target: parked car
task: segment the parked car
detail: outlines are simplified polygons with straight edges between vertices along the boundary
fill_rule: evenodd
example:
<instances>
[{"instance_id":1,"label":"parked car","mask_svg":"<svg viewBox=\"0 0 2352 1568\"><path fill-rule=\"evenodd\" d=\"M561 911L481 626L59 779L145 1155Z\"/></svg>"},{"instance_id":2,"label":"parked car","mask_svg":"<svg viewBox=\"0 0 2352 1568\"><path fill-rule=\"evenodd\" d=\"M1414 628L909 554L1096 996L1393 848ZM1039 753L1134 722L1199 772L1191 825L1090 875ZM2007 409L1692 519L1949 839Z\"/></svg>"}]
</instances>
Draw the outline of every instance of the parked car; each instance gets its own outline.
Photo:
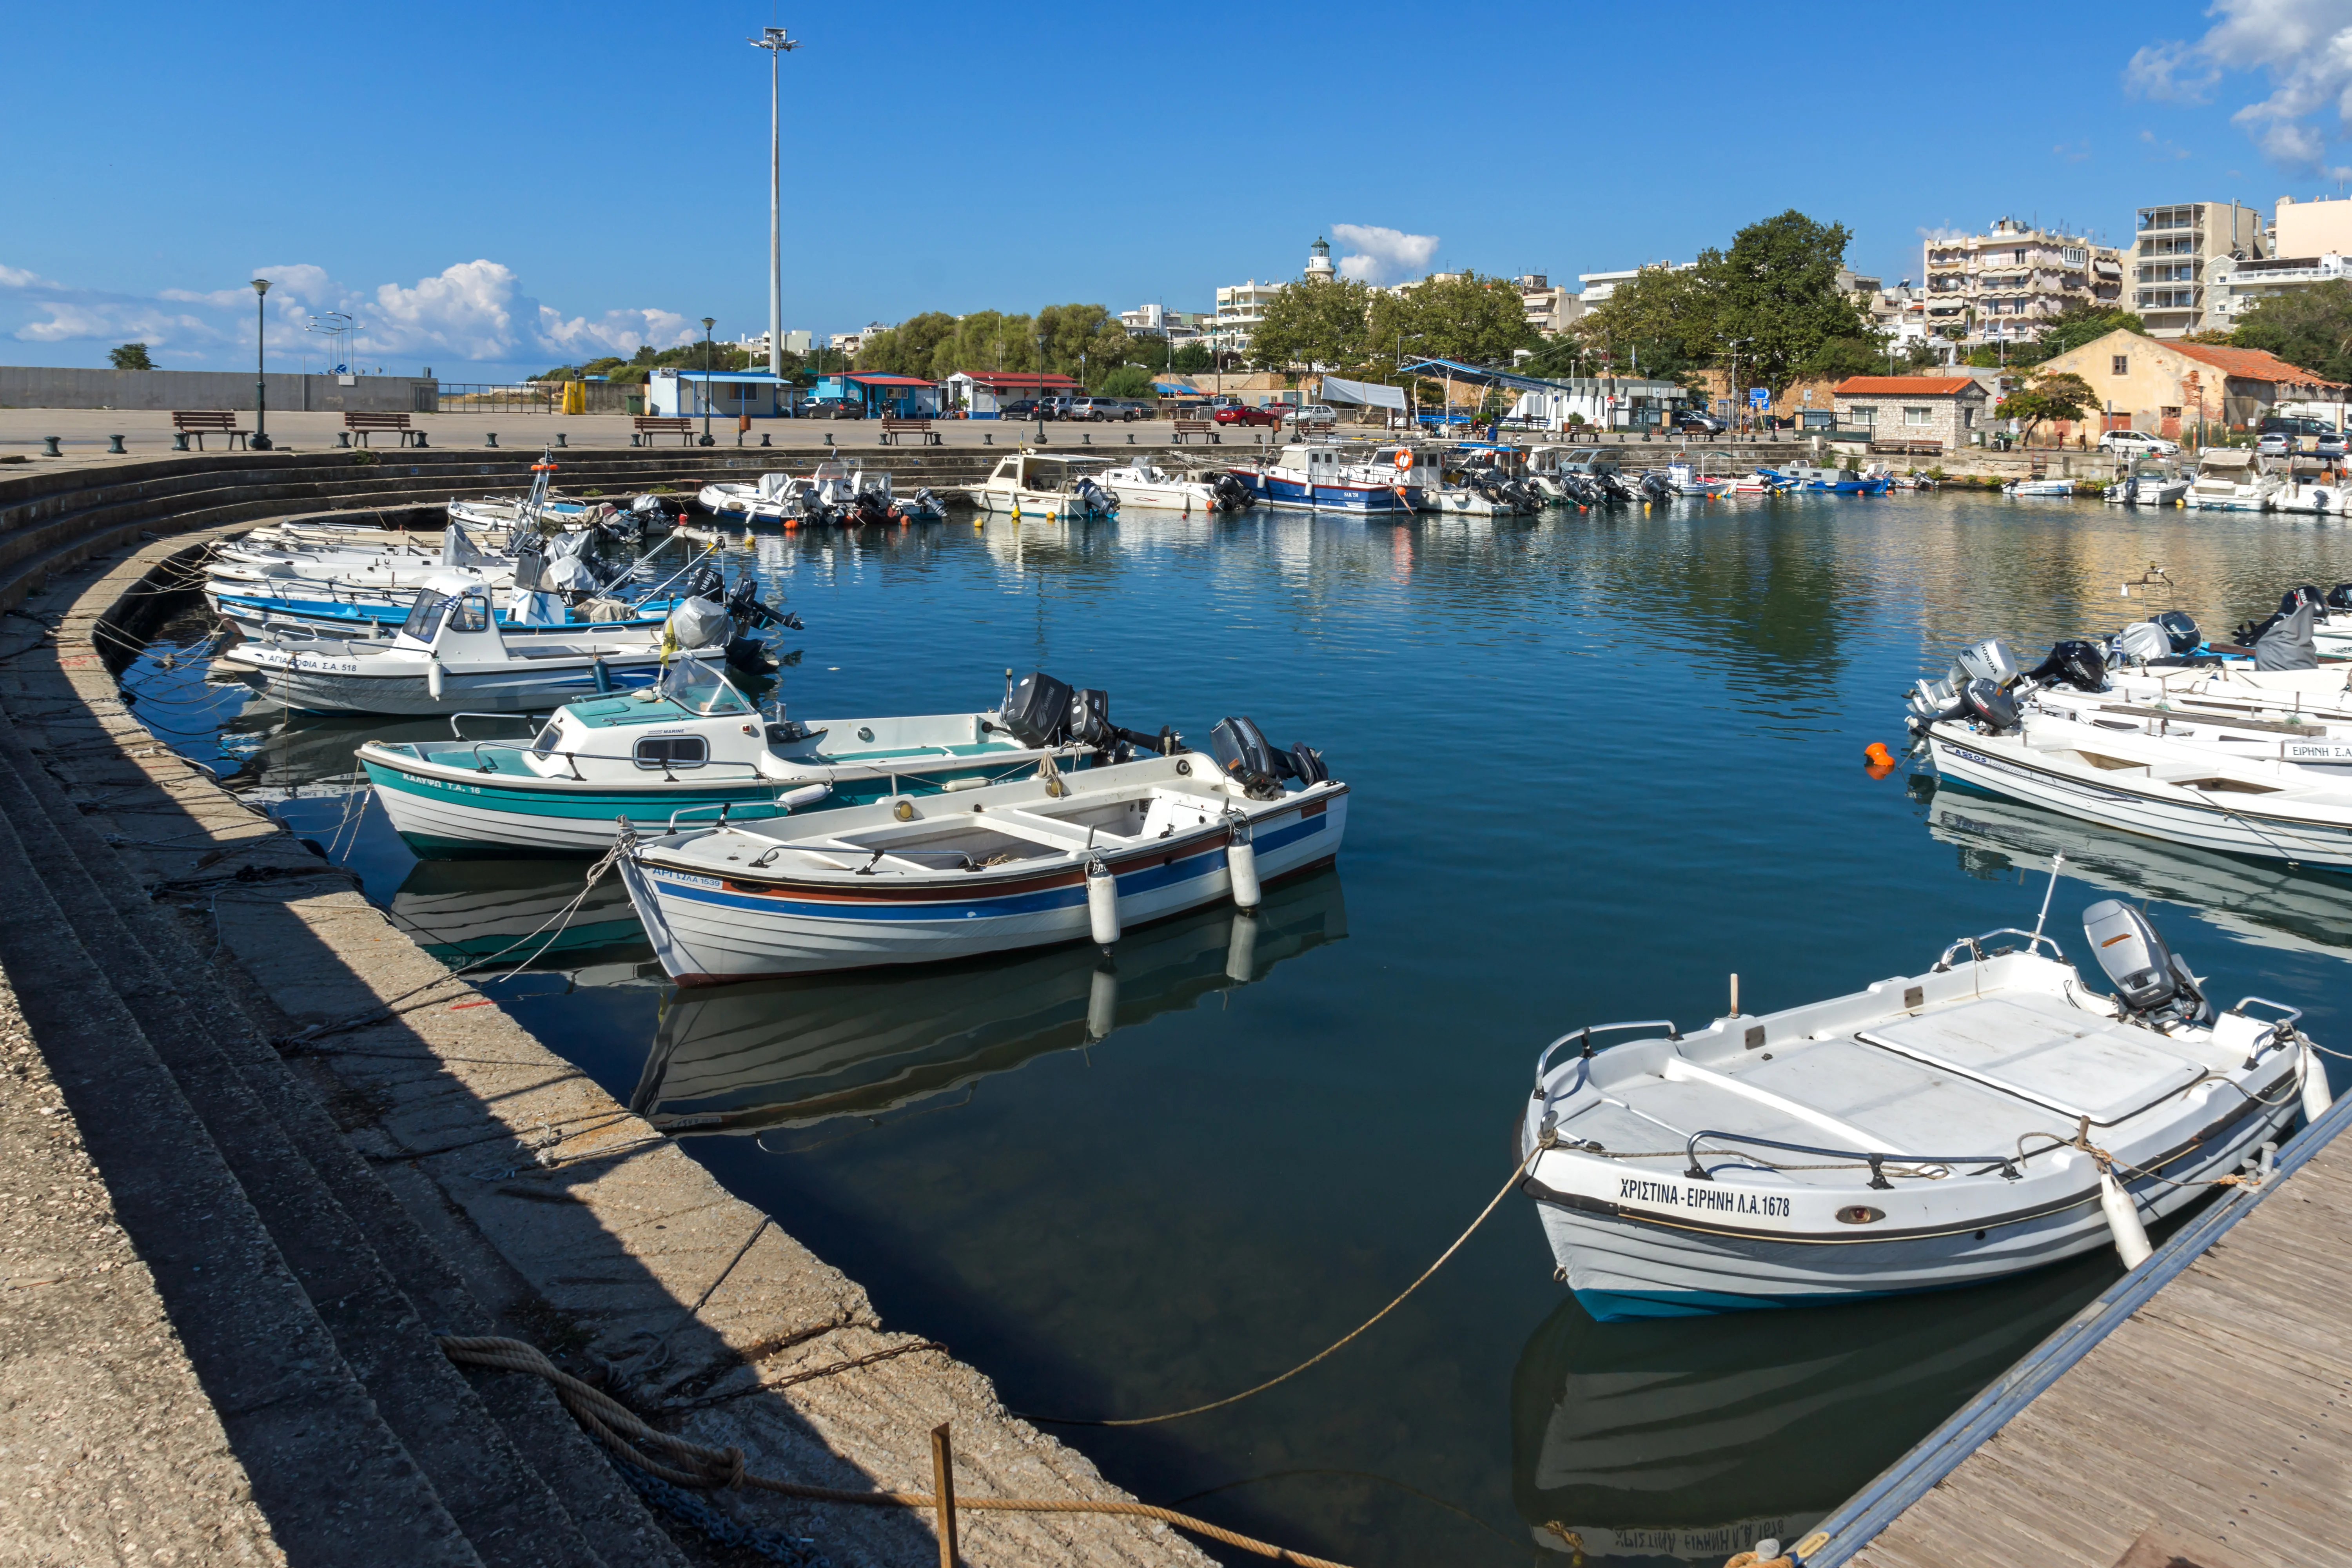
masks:
<instances>
[{"instance_id":1,"label":"parked car","mask_svg":"<svg viewBox=\"0 0 2352 1568\"><path fill-rule=\"evenodd\" d=\"M2255 449L2258 456L2288 456L2296 449L2296 437L2284 431L2271 431L2259 436Z\"/></svg>"},{"instance_id":2,"label":"parked car","mask_svg":"<svg viewBox=\"0 0 2352 1568\"><path fill-rule=\"evenodd\" d=\"M1299 426L1313 426L1330 427L1336 426L1339 417L1336 410L1329 405L1322 404L1304 405L1296 409L1292 416Z\"/></svg>"},{"instance_id":3,"label":"parked car","mask_svg":"<svg viewBox=\"0 0 2352 1568\"><path fill-rule=\"evenodd\" d=\"M2150 433L2131 429L2116 429L2103 434L2098 444L2099 449L2118 456L2154 456L2168 458L2177 456L2180 449L2178 442Z\"/></svg>"},{"instance_id":4,"label":"parked car","mask_svg":"<svg viewBox=\"0 0 2352 1568\"><path fill-rule=\"evenodd\" d=\"M2322 419L2303 416L2273 415L2263 418L2256 428L2258 436L2282 432L2291 437L2315 437L2338 434L2336 427Z\"/></svg>"},{"instance_id":5,"label":"parked car","mask_svg":"<svg viewBox=\"0 0 2352 1568\"><path fill-rule=\"evenodd\" d=\"M1726 428L1724 422L1706 414L1690 411L1685 411L1675 416L1673 422L1674 428L1688 434L1711 435L1722 434Z\"/></svg>"},{"instance_id":6,"label":"parked car","mask_svg":"<svg viewBox=\"0 0 2352 1568\"><path fill-rule=\"evenodd\" d=\"M1052 408L1053 399L1032 396L1014 399L999 405L999 413L1002 417L1007 419L1050 419L1057 416Z\"/></svg>"},{"instance_id":7,"label":"parked car","mask_svg":"<svg viewBox=\"0 0 2352 1568\"><path fill-rule=\"evenodd\" d=\"M2315 437L2313 451L2319 457L2340 459L2347 455L2347 439L2339 434L2330 433Z\"/></svg>"},{"instance_id":8,"label":"parked car","mask_svg":"<svg viewBox=\"0 0 2352 1568\"><path fill-rule=\"evenodd\" d=\"M1075 421L1101 422L1115 420L1131 421L1141 416L1140 405L1134 401L1111 398L1080 398L1071 404L1067 417Z\"/></svg>"},{"instance_id":9,"label":"parked car","mask_svg":"<svg viewBox=\"0 0 2352 1568\"><path fill-rule=\"evenodd\" d=\"M1278 427L1282 420L1282 415L1272 407L1252 407L1234 403L1228 403L1215 408L1213 418L1218 425Z\"/></svg>"},{"instance_id":10,"label":"parked car","mask_svg":"<svg viewBox=\"0 0 2352 1568\"><path fill-rule=\"evenodd\" d=\"M799 417L835 419L863 419L866 416L865 405L856 400L835 398L812 400L802 405L799 413Z\"/></svg>"}]
</instances>

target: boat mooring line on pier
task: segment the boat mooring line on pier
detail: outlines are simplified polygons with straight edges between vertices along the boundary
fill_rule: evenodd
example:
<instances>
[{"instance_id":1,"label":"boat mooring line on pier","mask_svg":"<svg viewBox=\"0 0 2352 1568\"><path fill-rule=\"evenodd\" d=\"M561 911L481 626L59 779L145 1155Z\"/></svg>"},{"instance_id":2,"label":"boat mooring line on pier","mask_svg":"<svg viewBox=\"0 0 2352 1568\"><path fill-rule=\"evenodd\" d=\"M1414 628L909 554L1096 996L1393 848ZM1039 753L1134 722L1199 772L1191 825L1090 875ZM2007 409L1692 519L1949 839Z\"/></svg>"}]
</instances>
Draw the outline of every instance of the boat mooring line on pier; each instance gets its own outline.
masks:
<instances>
[{"instance_id":1,"label":"boat mooring line on pier","mask_svg":"<svg viewBox=\"0 0 2352 1568\"><path fill-rule=\"evenodd\" d=\"M2352 1123L2352 1095L2347 1095L2281 1148L2268 1180L2222 1189L2222 1196L2165 1242L2148 1259L2103 1293L1816 1527L1828 1542L1802 1558L1804 1568L1837 1568L1864 1549L1906 1510L1951 1475L1958 1466L2218 1242L2228 1231Z\"/></svg>"},{"instance_id":2,"label":"boat mooring line on pier","mask_svg":"<svg viewBox=\"0 0 2352 1568\"><path fill-rule=\"evenodd\" d=\"M800 1484L748 1472L740 1448L712 1448L656 1430L604 1392L563 1372L530 1343L500 1336L442 1336L437 1341L448 1358L461 1364L535 1374L548 1381L557 1396L588 1431L621 1461L673 1486L697 1490L747 1488L806 1500L859 1506L896 1507L940 1512L950 1542L954 1512L964 1510L1034 1513L1094 1513L1156 1521L1299 1568L1345 1568L1342 1564L1265 1542L1171 1510L1135 1501L958 1496L946 1476L939 1492L859 1491ZM935 1455L945 1459L944 1426L935 1433Z\"/></svg>"}]
</instances>

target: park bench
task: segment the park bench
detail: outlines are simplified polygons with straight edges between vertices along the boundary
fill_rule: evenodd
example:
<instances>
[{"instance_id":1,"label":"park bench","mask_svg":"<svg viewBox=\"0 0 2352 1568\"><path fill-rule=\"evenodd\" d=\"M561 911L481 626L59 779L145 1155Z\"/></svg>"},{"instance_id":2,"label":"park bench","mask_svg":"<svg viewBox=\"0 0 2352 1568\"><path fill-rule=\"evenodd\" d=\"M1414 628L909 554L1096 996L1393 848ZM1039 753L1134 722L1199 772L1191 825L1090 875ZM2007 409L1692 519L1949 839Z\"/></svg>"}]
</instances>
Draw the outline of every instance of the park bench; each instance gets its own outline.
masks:
<instances>
[{"instance_id":1,"label":"park bench","mask_svg":"<svg viewBox=\"0 0 2352 1568\"><path fill-rule=\"evenodd\" d=\"M408 414L396 412L383 413L358 411L346 411L343 416L344 429L358 433L361 445L366 446L370 433L390 432L398 434L402 447L408 447L413 437L421 439L423 433L413 428Z\"/></svg>"},{"instance_id":2,"label":"park bench","mask_svg":"<svg viewBox=\"0 0 2352 1568\"><path fill-rule=\"evenodd\" d=\"M925 445L942 445L940 435L932 430L932 421L928 417L898 417L885 416L881 421L880 444L898 445L899 436L913 435L921 437Z\"/></svg>"},{"instance_id":3,"label":"park bench","mask_svg":"<svg viewBox=\"0 0 2352 1568\"><path fill-rule=\"evenodd\" d=\"M1940 457L1944 449L1941 440L1899 440L1879 441L1874 440L1868 443L1868 451L1873 455L1918 457Z\"/></svg>"},{"instance_id":4,"label":"park bench","mask_svg":"<svg viewBox=\"0 0 2352 1568\"><path fill-rule=\"evenodd\" d=\"M659 434L679 434L684 439L684 444L692 445L693 420L687 416L635 416L634 419L634 427L638 433L648 436Z\"/></svg>"},{"instance_id":5,"label":"park bench","mask_svg":"<svg viewBox=\"0 0 2352 1568\"><path fill-rule=\"evenodd\" d=\"M1221 442L1221 437L1211 420L1187 419L1179 418L1172 422L1173 433L1171 439L1173 444L1185 444L1192 437L1205 437L1213 442Z\"/></svg>"},{"instance_id":6,"label":"park bench","mask_svg":"<svg viewBox=\"0 0 2352 1568\"><path fill-rule=\"evenodd\" d=\"M174 429L184 437L190 433L195 434L199 451L204 449L204 435L209 433L222 434L231 438L233 447L244 444L247 432L236 426L236 414L230 411L174 411L172 416ZM184 450L184 440L180 444Z\"/></svg>"}]
</instances>

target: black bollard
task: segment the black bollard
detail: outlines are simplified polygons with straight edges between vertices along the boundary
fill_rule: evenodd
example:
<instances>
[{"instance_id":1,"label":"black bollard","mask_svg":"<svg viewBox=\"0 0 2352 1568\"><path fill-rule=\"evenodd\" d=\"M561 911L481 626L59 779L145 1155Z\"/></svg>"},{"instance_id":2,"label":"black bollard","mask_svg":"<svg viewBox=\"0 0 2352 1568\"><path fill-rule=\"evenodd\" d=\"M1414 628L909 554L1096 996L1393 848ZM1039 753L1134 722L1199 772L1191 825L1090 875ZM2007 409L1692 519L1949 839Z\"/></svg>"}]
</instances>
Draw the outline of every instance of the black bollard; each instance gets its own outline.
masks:
<instances>
[{"instance_id":1,"label":"black bollard","mask_svg":"<svg viewBox=\"0 0 2352 1568\"><path fill-rule=\"evenodd\" d=\"M495 432L489 432L485 435L485 444L487 447L493 448L498 447L498 437Z\"/></svg>"},{"instance_id":2,"label":"black bollard","mask_svg":"<svg viewBox=\"0 0 2352 1568\"><path fill-rule=\"evenodd\" d=\"M123 436L116 434L109 437L110 445L108 450L110 454L120 455L127 454Z\"/></svg>"},{"instance_id":3,"label":"black bollard","mask_svg":"<svg viewBox=\"0 0 2352 1568\"><path fill-rule=\"evenodd\" d=\"M60 442L62 437L52 436L40 437L44 443L44 450L42 455L49 457L61 457Z\"/></svg>"}]
</instances>

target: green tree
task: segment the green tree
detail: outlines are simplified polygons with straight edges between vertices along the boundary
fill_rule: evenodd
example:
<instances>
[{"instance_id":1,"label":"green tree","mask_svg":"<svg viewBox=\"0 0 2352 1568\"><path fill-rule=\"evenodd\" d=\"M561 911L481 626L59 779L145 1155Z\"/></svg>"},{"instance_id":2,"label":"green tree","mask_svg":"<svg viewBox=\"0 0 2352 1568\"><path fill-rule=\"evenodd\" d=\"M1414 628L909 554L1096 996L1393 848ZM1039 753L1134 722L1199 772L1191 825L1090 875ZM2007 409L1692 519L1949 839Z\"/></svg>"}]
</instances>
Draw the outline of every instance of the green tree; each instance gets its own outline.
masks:
<instances>
[{"instance_id":1,"label":"green tree","mask_svg":"<svg viewBox=\"0 0 2352 1568\"><path fill-rule=\"evenodd\" d=\"M2352 281L2334 279L2262 299L2241 318L2231 339L2237 346L2263 350L2324 378L2340 382L2352 381Z\"/></svg>"},{"instance_id":2,"label":"green tree","mask_svg":"<svg viewBox=\"0 0 2352 1568\"><path fill-rule=\"evenodd\" d=\"M1609 299L1589 311L1572 329L1581 342L1589 374L1599 370L1604 362L1610 372L1629 374L1633 365L1669 377L1709 361L1715 353L1717 300L1712 283L1696 268L1675 269L1661 266L1643 268L1634 278L1615 285Z\"/></svg>"},{"instance_id":3,"label":"green tree","mask_svg":"<svg viewBox=\"0 0 2352 1568\"><path fill-rule=\"evenodd\" d=\"M1827 339L1817 344L1794 368L1799 379L1836 379L1874 374L1886 374L1890 366L1884 337L1848 336ZM1748 361L1743 353L1739 373L1746 379Z\"/></svg>"},{"instance_id":4,"label":"green tree","mask_svg":"<svg viewBox=\"0 0 2352 1568\"><path fill-rule=\"evenodd\" d=\"M1169 369L1184 374L1198 374L1214 369L1214 355L1205 343L1197 339L1187 342L1175 349L1169 361Z\"/></svg>"},{"instance_id":5,"label":"green tree","mask_svg":"<svg viewBox=\"0 0 2352 1568\"><path fill-rule=\"evenodd\" d=\"M1994 412L1997 417L2022 420L2027 437L2043 421L2078 421L2099 403L2095 392L2083 378L2071 373L2057 373L2039 376L2007 394Z\"/></svg>"},{"instance_id":6,"label":"green tree","mask_svg":"<svg viewBox=\"0 0 2352 1568\"><path fill-rule=\"evenodd\" d=\"M1103 375L1095 390L1107 396L1124 398L1144 398L1151 395L1154 377L1151 370L1142 365L1131 363L1118 366Z\"/></svg>"},{"instance_id":7,"label":"green tree","mask_svg":"<svg viewBox=\"0 0 2352 1568\"><path fill-rule=\"evenodd\" d=\"M1755 384L1783 387L1837 339L1876 342L1874 329L1859 304L1836 288L1850 233L1841 224L1823 225L1793 209L1739 229L1728 252L1702 252L1696 270L1713 300L1712 333L1717 353L1727 356L1736 345L1745 377L1752 365Z\"/></svg>"},{"instance_id":8,"label":"green tree","mask_svg":"<svg viewBox=\"0 0 2352 1568\"><path fill-rule=\"evenodd\" d=\"M955 337L957 319L944 312L928 311L908 318L895 327L864 341L856 356L856 367L863 371L931 377L933 363L940 344Z\"/></svg>"},{"instance_id":9,"label":"green tree","mask_svg":"<svg viewBox=\"0 0 2352 1568\"><path fill-rule=\"evenodd\" d=\"M1250 361L1262 368L1354 370L1368 360L1369 319L1373 291L1351 279L1315 279L1286 285L1268 304L1262 321L1252 332Z\"/></svg>"},{"instance_id":10,"label":"green tree","mask_svg":"<svg viewBox=\"0 0 2352 1568\"><path fill-rule=\"evenodd\" d=\"M156 368L152 361L147 345L143 342L127 342L109 352L111 367L121 370L152 370Z\"/></svg>"}]
</instances>

